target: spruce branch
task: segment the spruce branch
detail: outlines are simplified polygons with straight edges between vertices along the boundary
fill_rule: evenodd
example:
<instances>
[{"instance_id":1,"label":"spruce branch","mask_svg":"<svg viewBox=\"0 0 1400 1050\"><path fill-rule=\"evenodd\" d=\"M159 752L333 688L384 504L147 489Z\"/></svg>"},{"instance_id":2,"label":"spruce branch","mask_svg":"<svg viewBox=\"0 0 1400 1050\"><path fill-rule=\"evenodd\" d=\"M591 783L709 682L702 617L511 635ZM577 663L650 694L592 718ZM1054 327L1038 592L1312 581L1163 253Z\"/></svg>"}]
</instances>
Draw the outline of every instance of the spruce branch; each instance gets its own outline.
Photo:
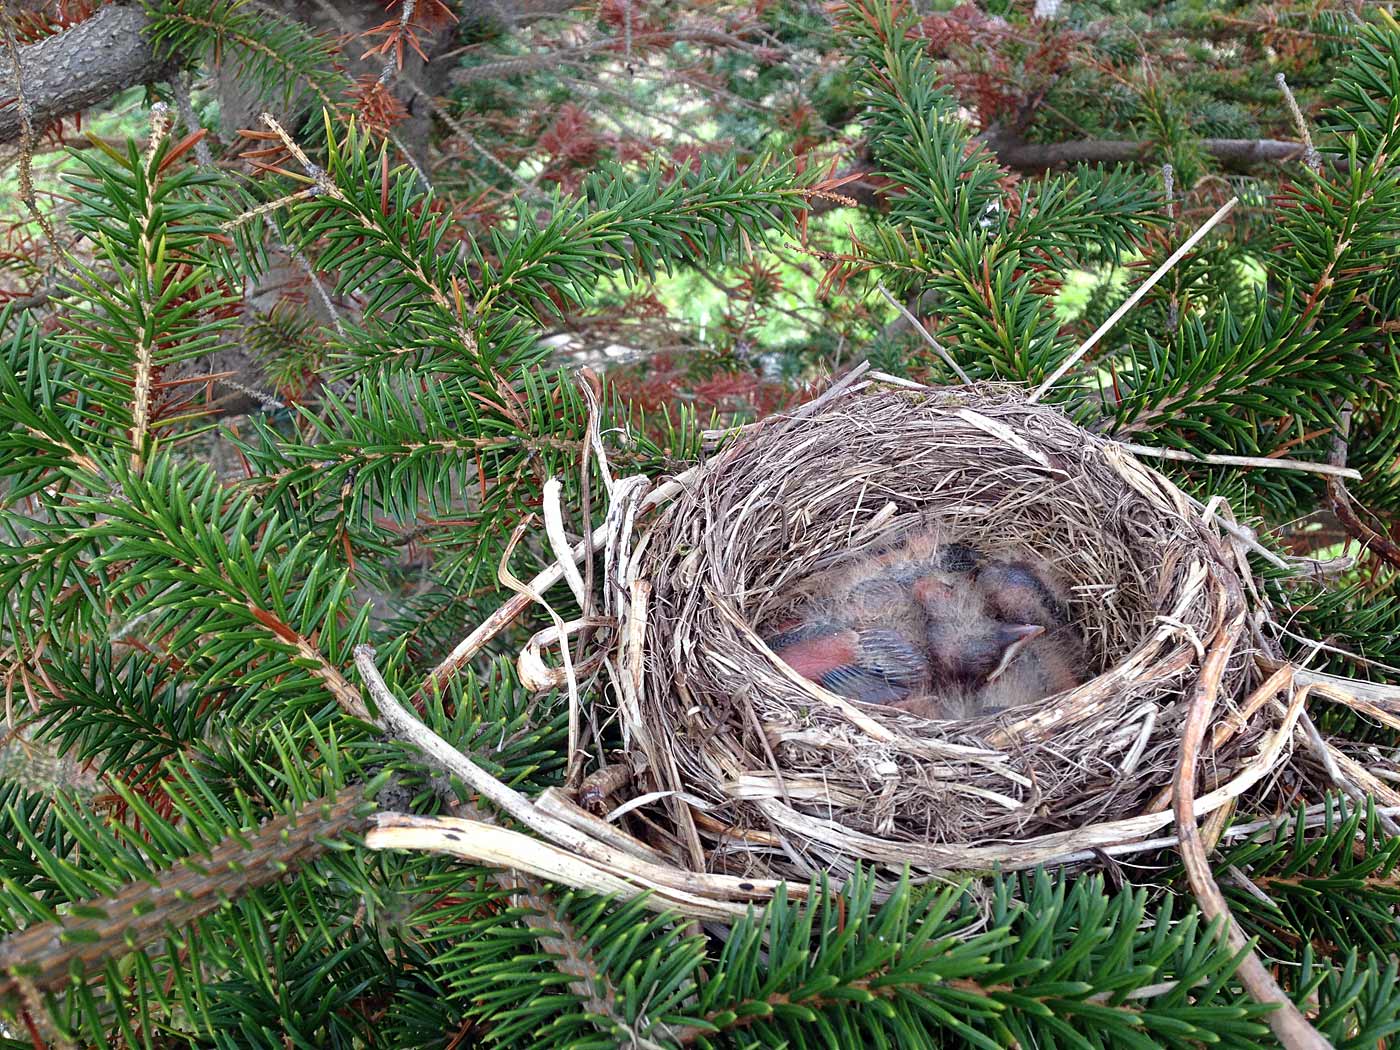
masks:
<instances>
[{"instance_id":1,"label":"spruce branch","mask_svg":"<svg viewBox=\"0 0 1400 1050\"><path fill-rule=\"evenodd\" d=\"M144 38L155 52L189 60L200 56L238 60L243 71L264 95L290 102L300 90L306 90L326 109L337 113L345 107L338 99L353 83L336 61L337 51L332 42L271 7L224 0L181 0L177 3L155 2L148 4L150 22L143 28Z\"/></svg>"},{"instance_id":2,"label":"spruce branch","mask_svg":"<svg viewBox=\"0 0 1400 1050\"><path fill-rule=\"evenodd\" d=\"M569 989L584 1010L597 1017L603 1030L620 1038L621 1044L643 1050L662 1050L663 1045L635 1029L618 1003L621 996L618 988L598 958L590 939L567 917L567 913L547 890L541 881L526 876L521 879L522 888L515 898L517 905L525 911L524 924L536 933L539 946L555 958L559 970L570 978Z\"/></svg>"},{"instance_id":3,"label":"spruce branch","mask_svg":"<svg viewBox=\"0 0 1400 1050\"><path fill-rule=\"evenodd\" d=\"M486 79L499 79L549 69L555 69L562 64L618 49L620 42L612 36L576 46L557 48L539 53L485 62L452 71L450 77L452 84L465 85ZM634 47L664 49L678 42L700 44L723 49L748 50L754 46L740 36L708 26L679 24L664 31L632 34L631 41Z\"/></svg>"},{"instance_id":4,"label":"spruce branch","mask_svg":"<svg viewBox=\"0 0 1400 1050\"><path fill-rule=\"evenodd\" d=\"M202 853L192 853L166 871L151 871L108 894L73 903L65 916L54 915L0 941L0 999L21 993L23 981L48 992L66 985L75 967L80 973L96 973L108 959L149 946L172 930L179 930L224 907L227 902L257 887L272 883L338 846L332 843L365 827L364 787L352 785L331 799L317 799L249 832L245 831ZM65 813L70 822L82 820L75 811Z\"/></svg>"}]
</instances>

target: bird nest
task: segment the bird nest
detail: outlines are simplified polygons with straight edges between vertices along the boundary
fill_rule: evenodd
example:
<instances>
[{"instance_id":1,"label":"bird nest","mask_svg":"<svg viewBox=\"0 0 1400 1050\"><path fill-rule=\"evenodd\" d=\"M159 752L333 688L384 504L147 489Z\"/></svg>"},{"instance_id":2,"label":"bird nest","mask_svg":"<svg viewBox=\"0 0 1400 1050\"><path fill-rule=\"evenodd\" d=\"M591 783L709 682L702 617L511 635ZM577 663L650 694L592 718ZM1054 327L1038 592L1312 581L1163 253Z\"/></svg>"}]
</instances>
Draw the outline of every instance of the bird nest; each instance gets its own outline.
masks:
<instances>
[{"instance_id":1,"label":"bird nest","mask_svg":"<svg viewBox=\"0 0 1400 1050\"><path fill-rule=\"evenodd\" d=\"M820 397L794 411L714 437L713 455L665 482L611 476L590 385L589 444L607 488L607 516L572 545L565 529L557 479L543 486L545 533L557 560L527 583L510 574L508 550L499 578L518 593L467 636L431 674L426 688L439 687L533 604L547 610L554 625L530 638L518 657L521 682L532 690L568 689L570 764L566 784L527 799L432 732L385 685L366 646L355 657L384 725L526 830L516 831L493 819L380 813L366 843L374 848L441 852L706 920L733 922L781 891L805 899L816 875L842 880L859 865L918 874L1062 864L1175 845L1197 903L1241 957L1239 976L1255 999L1278 1006L1269 1021L1285 1045L1319 1045L1310 1026L1248 947L1206 859L1240 802L1267 811L1270 786L1282 776L1311 796L1320 784L1400 810L1400 792L1312 725L1303 707L1311 695L1400 729L1400 695L1368 683L1309 671L1281 658L1277 626L1245 559L1252 552L1284 569L1300 567L1261 547L1218 498L1200 504L1138 458L1154 451L1097 437L1013 386L926 388L857 368ZM1075 688L972 721L932 721L887 705L857 703L800 676L763 642L795 608L804 584L845 561L935 531L942 541L1048 564L1067 589L1068 618L1092 654L1092 677ZM1354 475L1341 465L1213 457L1217 463ZM584 614L566 623L545 595L565 580ZM582 680L605 672L612 687L587 706ZM601 746L621 735L620 753Z\"/></svg>"},{"instance_id":2,"label":"bird nest","mask_svg":"<svg viewBox=\"0 0 1400 1050\"><path fill-rule=\"evenodd\" d=\"M1211 733L1203 745L1197 811L1223 805L1268 773L1284 748L1290 706L1261 688L1270 642L1242 628L1254 581L1216 506L1203 507L1123 448L1074 424L1059 410L1030 402L1019 388L991 385L933 389L867 379L838 386L800 410L716 437L716 452L648 505L658 511L634 531L641 492L613 493L605 604L618 628L608 667L634 788L609 800L644 810L651 831L673 834L672 850L696 870L805 880L817 872L848 873L856 862L937 870L1020 866L1145 836L1171 822L1171 786L1192 696L1209 678ZM913 529L930 529L981 550L1013 550L1047 560L1069 586L1070 615L1091 653L1093 677L1070 691L973 721L931 721L893 708L851 701L797 675L764 644L765 630L783 618L803 582L859 554L886 548Z\"/></svg>"}]
</instances>

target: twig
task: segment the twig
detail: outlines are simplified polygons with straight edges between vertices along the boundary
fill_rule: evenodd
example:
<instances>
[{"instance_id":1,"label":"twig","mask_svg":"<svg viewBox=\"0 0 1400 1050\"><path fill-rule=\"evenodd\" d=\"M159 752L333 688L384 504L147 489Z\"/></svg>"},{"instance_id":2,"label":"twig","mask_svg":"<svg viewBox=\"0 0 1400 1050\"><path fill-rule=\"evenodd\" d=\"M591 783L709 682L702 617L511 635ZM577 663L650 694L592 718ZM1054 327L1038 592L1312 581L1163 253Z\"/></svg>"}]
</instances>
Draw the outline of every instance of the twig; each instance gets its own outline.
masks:
<instances>
[{"instance_id":1,"label":"twig","mask_svg":"<svg viewBox=\"0 0 1400 1050\"><path fill-rule=\"evenodd\" d=\"M1314 145L1307 122L1287 82L1283 72L1277 72L1275 76L1275 82L1283 95L1294 121L1296 129L1304 147L1303 159L1306 166L1316 174L1320 174L1322 165L1321 155Z\"/></svg>"},{"instance_id":2,"label":"twig","mask_svg":"<svg viewBox=\"0 0 1400 1050\"><path fill-rule=\"evenodd\" d=\"M55 232L47 217L39 210L32 180L32 165L36 136L32 116L32 106L25 88L20 52L15 37L15 24L8 2L0 0L0 29L9 56L15 91L15 102L19 119L21 135L19 153L18 189L20 198L51 244L56 246L58 242Z\"/></svg>"},{"instance_id":3,"label":"twig","mask_svg":"<svg viewBox=\"0 0 1400 1050\"><path fill-rule=\"evenodd\" d=\"M1153 852L1157 850L1178 847L1180 839L1173 834L1121 843L1111 843L1050 857L1039 862L1047 867L1094 861L1102 854L1118 856ZM1317 803L1304 809L1301 818L1295 821L1291 816L1262 818L1249 822L1231 825L1223 831L1221 838L1230 840L1246 838L1260 831L1292 825L1308 830L1325 825L1332 819L1328 803ZM1400 817L1400 806L1378 807L1377 812L1392 817Z\"/></svg>"},{"instance_id":4,"label":"twig","mask_svg":"<svg viewBox=\"0 0 1400 1050\"><path fill-rule=\"evenodd\" d=\"M624 868L606 864L578 851L494 824L448 817L419 817L408 814L379 812L375 817L376 826L364 837L367 848L382 850L393 849L451 854L479 864L528 872L534 876L600 894L612 894L624 899L640 899L652 911L675 910L690 916L733 922L747 913L745 904L641 879ZM670 874L674 869L633 860L630 865Z\"/></svg>"},{"instance_id":5,"label":"twig","mask_svg":"<svg viewBox=\"0 0 1400 1050\"><path fill-rule=\"evenodd\" d=\"M521 834L500 829L495 843L515 843L522 851L533 850L532 856L552 864L571 854L608 878L624 882L634 896L648 889L682 910L714 905L707 917L717 910L733 915L727 901L765 901L778 885L776 880L750 879L694 872L646 862L595 839L534 805L523 795L492 776L420 721L388 688L374 662L375 650L365 644L354 649L355 663L379 712L378 724L387 732L417 748L433 766L462 780L468 788L549 842L545 843ZM463 826L480 835L484 824L447 818L413 818L405 815L381 814L380 831L395 827L404 831L405 842L392 841L381 835L375 848L405 845L409 848L429 848L466 855L469 850L486 848L482 843L459 844L453 830ZM548 877L556 868L535 873Z\"/></svg>"},{"instance_id":6,"label":"twig","mask_svg":"<svg viewBox=\"0 0 1400 1050\"><path fill-rule=\"evenodd\" d=\"M1304 713L1300 718L1300 725L1309 748L1319 760L1332 783L1348 798L1355 803L1365 806L1369 792L1353 777L1348 775L1339 765L1338 758L1347 759L1324 739L1310 718ZM1377 818L1386 834L1400 837L1400 827L1388 816L1381 815ZM1357 768L1355 763L1349 763L1353 768Z\"/></svg>"},{"instance_id":7,"label":"twig","mask_svg":"<svg viewBox=\"0 0 1400 1050\"><path fill-rule=\"evenodd\" d=\"M1256 534L1248 527L1220 516L1216 516L1212 519L1214 524L1222 528L1233 537L1243 543L1246 548L1277 568L1287 572L1297 572L1297 568L1275 552L1259 543ZM1206 505L1188 493L1184 493L1186 499L1197 511L1204 511Z\"/></svg>"},{"instance_id":8,"label":"twig","mask_svg":"<svg viewBox=\"0 0 1400 1050\"><path fill-rule=\"evenodd\" d=\"M1400 715L1400 686L1368 682L1320 672L1300 669L1296 673L1297 680L1303 684L1316 685L1318 689L1330 698L1345 704L1353 700L1396 705L1396 713Z\"/></svg>"},{"instance_id":9,"label":"twig","mask_svg":"<svg viewBox=\"0 0 1400 1050\"><path fill-rule=\"evenodd\" d=\"M1015 135L981 135L981 141L992 151L1003 166L1026 172L1077 164L1101 165L1142 164L1150 162L1156 143L1145 141L1088 138L1048 143L1029 143ZM1205 138L1194 141L1194 145L1231 171L1243 173L1265 165L1283 164L1304 158L1306 146L1302 143L1289 140L1224 138ZM1332 167L1341 169L1341 158L1328 158Z\"/></svg>"},{"instance_id":10,"label":"twig","mask_svg":"<svg viewBox=\"0 0 1400 1050\"><path fill-rule=\"evenodd\" d=\"M972 380L953 358L950 353L924 326L905 305L899 302L881 283L877 283L877 288L880 293L905 319L934 350L939 356L955 373L963 383L970 384Z\"/></svg>"},{"instance_id":11,"label":"twig","mask_svg":"<svg viewBox=\"0 0 1400 1050\"><path fill-rule=\"evenodd\" d=\"M1361 473L1353 468L1326 463L1280 458L1207 454L1202 455L1174 449L1167 449L1122 442L1123 447L1137 455L1155 458L1209 465L1238 466L1295 471L1337 476L1357 480L1361 479Z\"/></svg>"},{"instance_id":12,"label":"twig","mask_svg":"<svg viewBox=\"0 0 1400 1050\"><path fill-rule=\"evenodd\" d=\"M1326 484L1329 506L1348 534L1368 550L1394 568L1400 569L1400 546L1362 521L1353 506L1352 498L1339 477L1329 477ZM1347 460L1350 423L1353 410L1351 402L1346 401L1338 414L1338 425L1334 433L1329 462L1337 466L1344 466Z\"/></svg>"},{"instance_id":13,"label":"twig","mask_svg":"<svg viewBox=\"0 0 1400 1050\"><path fill-rule=\"evenodd\" d=\"M1221 919L1229 948L1241 954L1238 973L1250 995L1259 1002L1278 1006L1265 1017L1284 1050L1331 1050L1332 1046L1305 1018L1266 969L1234 917L1213 876L1194 813L1195 785L1199 753L1226 665L1240 635L1244 620L1242 612L1216 634L1192 694L1183 728L1178 767L1174 778L1173 807L1179 844L1188 879L1203 915L1210 920ZM1301 705L1306 689L1294 696L1293 705Z\"/></svg>"},{"instance_id":14,"label":"twig","mask_svg":"<svg viewBox=\"0 0 1400 1050\"><path fill-rule=\"evenodd\" d=\"M1239 868L1235 865L1230 865L1226 870L1227 877L1238 887L1257 900L1269 907L1276 907L1275 902L1262 890Z\"/></svg>"},{"instance_id":15,"label":"twig","mask_svg":"<svg viewBox=\"0 0 1400 1050\"><path fill-rule=\"evenodd\" d=\"M181 118L191 135L204 129L193 108L192 95L192 77L189 71L183 71L178 78L169 82ZM194 145L194 152L198 165L205 170L214 170L215 161L206 136L198 139Z\"/></svg>"},{"instance_id":16,"label":"twig","mask_svg":"<svg viewBox=\"0 0 1400 1050\"><path fill-rule=\"evenodd\" d=\"M1238 204L1238 197L1233 197L1223 205L1198 229L1141 285L1129 297L1108 319L1031 394L1028 400L1033 403L1037 401L1076 363L1111 330L1122 317L1153 287L1212 229Z\"/></svg>"},{"instance_id":17,"label":"twig","mask_svg":"<svg viewBox=\"0 0 1400 1050\"><path fill-rule=\"evenodd\" d=\"M1354 663L1379 669L1393 676L1400 677L1400 667L1372 659L1348 649L1313 639L1296 632L1281 624L1273 624L1274 629L1287 636L1312 647L1316 650L1327 652L1344 658Z\"/></svg>"}]
</instances>

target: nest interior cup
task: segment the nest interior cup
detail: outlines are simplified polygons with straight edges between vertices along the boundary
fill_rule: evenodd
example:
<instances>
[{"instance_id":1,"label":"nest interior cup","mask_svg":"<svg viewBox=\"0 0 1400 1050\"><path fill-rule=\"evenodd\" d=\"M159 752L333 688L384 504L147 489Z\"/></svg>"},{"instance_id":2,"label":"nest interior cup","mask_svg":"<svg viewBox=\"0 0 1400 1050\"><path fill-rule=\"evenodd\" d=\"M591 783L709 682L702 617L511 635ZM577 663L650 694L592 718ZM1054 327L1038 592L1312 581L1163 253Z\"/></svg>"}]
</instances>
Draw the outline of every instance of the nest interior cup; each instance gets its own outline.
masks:
<instances>
[{"instance_id":1,"label":"nest interior cup","mask_svg":"<svg viewBox=\"0 0 1400 1050\"><path fill-rule=\"evenodd\" d=\"M1001 386L873 390L865 384L806 411L766 420L725 445L656 519L637 561L652 590L644 625L622 624L644 640L638 746L653 778L713 869L806 878L818 871L842 873L856 861L940 868L982 865L981 844L1050 835L1158 807L1171 774L1187 695L1201 669L1204 647L1247 590L1237 561L1180 491L1113 443L1079 428L1057 409L1029 403L1020 388ZM1072 616L1092 655L1094 677L1073 691L970 722L936 722L834 696L786 668L760 640L806 580L861 552L888 546L913 529L933 526L944 536L988 550L1016 550L1048 559L1069 586ZM1237 650L1225 670L1217 706L1226 715L1260 678L1248 651ZM1211 777L1227 780L1233 754L1259 736L1250 726L1213 757Z\"/></svg>"}]
</instances>

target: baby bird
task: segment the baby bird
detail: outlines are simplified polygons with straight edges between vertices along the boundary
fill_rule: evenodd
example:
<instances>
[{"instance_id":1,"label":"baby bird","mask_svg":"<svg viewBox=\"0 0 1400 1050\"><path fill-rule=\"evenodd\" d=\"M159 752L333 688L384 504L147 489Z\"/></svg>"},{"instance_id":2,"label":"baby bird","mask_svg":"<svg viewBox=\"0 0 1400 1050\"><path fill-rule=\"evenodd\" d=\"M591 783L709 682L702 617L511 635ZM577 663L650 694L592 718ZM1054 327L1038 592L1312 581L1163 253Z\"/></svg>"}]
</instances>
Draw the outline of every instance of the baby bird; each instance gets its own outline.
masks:
<instances>
[{"instance_id":1,"label":"baby bird","mask_svg":"<svg viewBox=\"0 0 1400 1050\"><path fill-rule=\"evenodd\" d=\"M1074 688L1082 681L1076 666L1070 661L1051 635L1045 635L1030 641L1014 660L1010 661L1003 672L979 689L976 700L981 713L991 714Z\"/></svg>"},{"instance_id":2,"label":"baby bird","mask_svg":"<svg viewBox=\"0 0 1400 1050\"><path fill-rule=\"evenodd\" d=\"M797 610L793 620L765 641L794 671L834 692L862 702L891 705L932 719L963 719L988 714L1071 688L1083 680L1084 646L1070 622L1066 590L1047 564L1028 559L990 558L965 544L944 542L930 530L913 534L897 546L814 579L808 589L810 599Z\"/></svg>"},{"instance_id":3,"label":"baby bird","mask_svg":"<svg viewBox=\"0 0 1400 1050\"><path fill-rule=\"evenodd\" d=\"M1044 634L1030 643L1026 651L1034 656L1047 687L1041 696L1072 688L1083 680L1087 667L1087 658L1082 639L1071 623L1067 591L1060 579L1048 564L1024 560L991 562L978 575L977 586L985 595L992 614L1002 619L1041 625L1046 629Z\"/></svg>"},{"instance_id":4,"label":"baby bird","mask_svg":"<svg viewBox=\"0 0 1400 1050\"><path fill-rule=\"evenodd\" d=\"M798 610L796 623L768 640L769 647L800 674L843 696L871 703L886 703L926 689L928 676L923 611L907 583L918 570L911 570L906 561L880 556L866 557L815 579L808 587L812 597Z\"/></svg>"},{"instance_id":5,"label":"baby bird","mask_svg":"<svg viewBox=\"0 0 1400 1050\"><path fill-rule=\"evenodd\" d=\"M1083 643L1070 621L1067 590L1048 563L1008 559L988 562L977 575L976 587L983 595L990 613L1000 619L1036 625L1044 630L1028 636L1017 654L990 676L977 697L984 713L992 713L1074 688L1084 680L1087 663Z\"/></svg>"},{"instance_id":6,"label":"baby bird","mask_svg":"<svg viewBox=\"0 0 1400 1050\"><path fill-rule=\"evenodd\" d=\"M919 648L898 631L885 627L871 626L858 630L848 624L828 619L805 620L767 639L768 646L797 673L840 695L867 703L882 704L902 699L924 688L927 677L927 662Z\"/></svg>"},{"instance_id":7,"label":"baby bird","mask_svg":"<svg viewBox=\"0 0 1400 1050\"><path fill-rule=\"evenodd\" d=\"M992 614L1003 620L1041 624L1048 629L1069 625L1069 615L1066 591L1048 564L1022 560L995 560L984 564L977 574L976 587L985 597Z\"/></svg>"},{"instance_id":8,"label":"baby bird","mask_svg":"<svg viewBox=\"0 0 1400 1050\"><path fill-rule=\"evenodd\" d=\"M982 562L982 554L965 544L956 542L946 542L936 530L924 530L909 534L900 544L875 556L871 561L906 584L930 573L957 575L972 572Z\"/></svg>"},{"instance_id":9,"label":"baby bird","mask_svg":"<svg viewBox=\"0 0 1400 1050\"><path fill-rule=\"evenodd\" d=\"M913 584L913 591L925 609L927 646L933 687L947 690L978 689L997 676L1029 641L1046 632L1043 625L1027 622L1008 622L995 616L982 590L970 581L954 584L934 576L926 576Z\"/></svg>"},{"instance_id":10,"label":"baby bird","mask_svg":"<svg viewBox=\"0 0 1400 1050\"><path fill-rule=\"evenodd\" d=\"M926 718L941 720L962 720L993 715L1072 688L1080 683L1080 676L1060 656L1055 648L1048 644L1044 635L1029 641L1005 663L1004 670L983 685L961 685L926 694L913 695L892 703L895 707Z\"/></svg>"},{"instance_id":11,"label":"baby bird","mask_svg":"<svg viewBox=\"0 0 1400 1050\"><path fill-rule=\"evenodd\" d=\"M928 576L916 582L913 589L925 607L932 691L895 703L899 708L933 719L962 720L991 714L1073 688L1081 682L1086 661L1082 642L1070 624L1066 590L1048 565L1027 560L981 559L970 580L951 585L946 577Z\"/></svg>"}]
</instances>

